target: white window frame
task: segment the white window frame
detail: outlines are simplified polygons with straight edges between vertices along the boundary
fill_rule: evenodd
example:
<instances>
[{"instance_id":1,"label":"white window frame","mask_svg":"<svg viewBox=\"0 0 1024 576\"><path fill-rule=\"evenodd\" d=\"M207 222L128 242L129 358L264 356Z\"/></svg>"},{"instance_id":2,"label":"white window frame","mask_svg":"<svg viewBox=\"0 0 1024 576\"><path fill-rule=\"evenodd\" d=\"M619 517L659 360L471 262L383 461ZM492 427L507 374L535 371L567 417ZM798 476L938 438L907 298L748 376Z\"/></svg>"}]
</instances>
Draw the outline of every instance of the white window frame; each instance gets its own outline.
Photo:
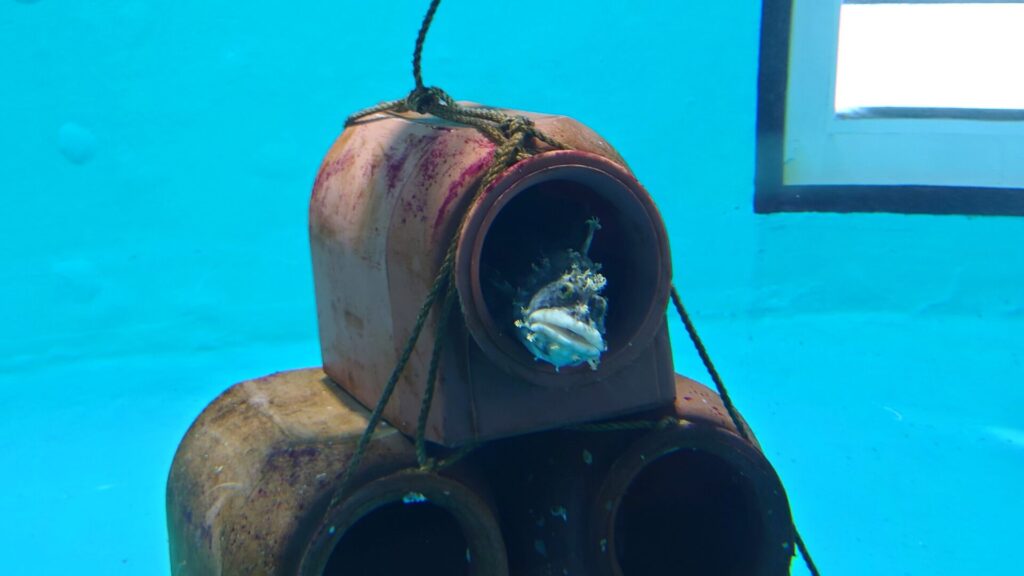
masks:
<instances>
[{"instance_id":1,"label":"white window frame","mask_svg":"<svg viewBox=\"0 0 1024 576\"><path fill-rule=\"evenodd\" d=\"M755 190L755 208L760 212L799 211L871 211L1024 215L1024 115L1018 111L971 111L939 109L868 109L862 114L837 114L834 108L840 11L843 0L764 0L759 83L757 184Z\"/></svg>"}]
</instances>

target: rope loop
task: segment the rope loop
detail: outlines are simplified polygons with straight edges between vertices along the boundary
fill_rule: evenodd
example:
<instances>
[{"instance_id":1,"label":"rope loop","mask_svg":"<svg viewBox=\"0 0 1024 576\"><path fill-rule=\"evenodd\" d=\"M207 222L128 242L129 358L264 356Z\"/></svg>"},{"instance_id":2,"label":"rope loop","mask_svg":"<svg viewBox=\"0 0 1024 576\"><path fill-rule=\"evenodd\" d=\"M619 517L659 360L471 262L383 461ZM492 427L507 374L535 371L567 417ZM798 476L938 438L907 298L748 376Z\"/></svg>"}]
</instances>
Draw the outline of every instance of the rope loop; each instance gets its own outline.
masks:
<instances>
[{"instance_id":1,"label":"rope loop","mask_svg":"<svg viewBox=\"0 0 1024 576\"><path fill-rule=\"evenodd\" d=\"M500 122L499 127L506 138L512 139L518 135L534 135L536 132L533 121L522 115L509 115Z\"/></svg>"},{"instance_id":2,"label":"rope loop","mask_svg":"<svg viewBox=\"0 0 1024 576\"><path fill-rule=\"evenodd\" d=\"M454 101L448 94L441 89L436 87L416 87L409 93L404 102L404 107L409 110L422 114L431 114L438 115L439 107L453 105Z\"/></svg>"}]
</instances>

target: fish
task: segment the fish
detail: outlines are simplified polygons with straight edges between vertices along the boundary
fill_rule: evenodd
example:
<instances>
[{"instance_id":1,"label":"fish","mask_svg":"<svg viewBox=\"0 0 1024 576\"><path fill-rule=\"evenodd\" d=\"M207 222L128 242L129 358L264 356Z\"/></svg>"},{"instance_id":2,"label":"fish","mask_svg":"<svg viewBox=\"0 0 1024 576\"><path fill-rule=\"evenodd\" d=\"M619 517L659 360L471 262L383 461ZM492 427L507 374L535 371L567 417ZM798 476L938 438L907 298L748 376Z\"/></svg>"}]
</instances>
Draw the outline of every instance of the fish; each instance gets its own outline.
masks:
<instances>
[{"instance_id":1,"label":"fish","mask_svg":"<svg viewBox=\"0 0 1024 576\"><path fill-rule=\"evenodd\" d=\"M588 231L580 250L565 249L551 257L544 256L531 267L533 271L517 292L512 305L516 307L514 324L518 338L537 361L544 361L554 366L555 370L586 364L594 371L598 368L601 354L607 350L605 338L605 320L609 303L601 293L607 285L607 278L600 273L601 265L592 261L588 254L595 232L601 227L596 217L586 221Z\"/></svg>"}]
</instances>

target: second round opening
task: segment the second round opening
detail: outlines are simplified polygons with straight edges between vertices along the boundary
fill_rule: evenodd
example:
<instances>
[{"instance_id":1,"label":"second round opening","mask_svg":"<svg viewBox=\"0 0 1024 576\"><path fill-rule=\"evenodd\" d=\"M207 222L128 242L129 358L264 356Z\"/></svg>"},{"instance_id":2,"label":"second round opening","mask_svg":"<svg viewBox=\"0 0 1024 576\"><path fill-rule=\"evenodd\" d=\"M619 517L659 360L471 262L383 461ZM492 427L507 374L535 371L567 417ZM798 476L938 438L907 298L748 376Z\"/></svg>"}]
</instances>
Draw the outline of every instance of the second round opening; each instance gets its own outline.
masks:
<instances>
[{"instance_id":1,"label":"second round opening","mask_svg":"<svg viewBox=\"0 0 1024 576\"><path fill-rule=\"evenodd\" d=\"M303 556L299 573L304 576L364 576L422 574L427 569L434 573L462 576L507 576L507 556L501 533L491 505L477 490L454 479L430 473L401 472L368 483L332 507L318 524Z\"/></svg>"},{"instance_id":2,"label":"second round opening","mask_svg":"<svg viewBox=\"0 0 1024 576\"><path fill-rule=\"evenodd\" d=\"M748 481L717 456L700 451L677 451L661 458L644 468L630 484L615 513L614 536L615 553L622 576L651 576L669 573L683 573L695 576L747 576L757 573L758 554L764 534L754 492Z\"/></svg>"},{"instance_id":3,"label":"second round opening","mask_svg":"<svg viewBox=\"0 0 1024 576\"><path fill-rule=\"evenodd\" d=\"M673 573L695 576L788 576L792 552L792 523L787 498L778 477L758 449L730 431L703 424L691 424L683 428L652 434L638 441L612 465L595 502L592 538L596 573L608 576L651 576Z\"/></svg>"}]
</instances>

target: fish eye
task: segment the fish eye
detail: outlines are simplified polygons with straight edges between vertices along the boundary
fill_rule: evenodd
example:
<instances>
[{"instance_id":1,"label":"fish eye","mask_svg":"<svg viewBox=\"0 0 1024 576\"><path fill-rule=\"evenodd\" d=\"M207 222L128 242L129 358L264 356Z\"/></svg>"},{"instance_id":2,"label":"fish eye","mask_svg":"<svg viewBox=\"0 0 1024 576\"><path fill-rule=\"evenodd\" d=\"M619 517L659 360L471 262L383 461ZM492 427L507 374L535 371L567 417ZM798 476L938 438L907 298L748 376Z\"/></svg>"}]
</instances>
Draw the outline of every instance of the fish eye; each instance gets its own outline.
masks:
<instances>
[{"instance_id":1,"label":"fish eye","mask_svg":"<svg viewBox=\"0 0 1024 576\"><path fill-rule=\"evenodd\" d=\"M559 287L560 294L564 296L568 296L572 295L574 291L573 286L569 283L562 283Z\"/></svg>"}]
</instances>

